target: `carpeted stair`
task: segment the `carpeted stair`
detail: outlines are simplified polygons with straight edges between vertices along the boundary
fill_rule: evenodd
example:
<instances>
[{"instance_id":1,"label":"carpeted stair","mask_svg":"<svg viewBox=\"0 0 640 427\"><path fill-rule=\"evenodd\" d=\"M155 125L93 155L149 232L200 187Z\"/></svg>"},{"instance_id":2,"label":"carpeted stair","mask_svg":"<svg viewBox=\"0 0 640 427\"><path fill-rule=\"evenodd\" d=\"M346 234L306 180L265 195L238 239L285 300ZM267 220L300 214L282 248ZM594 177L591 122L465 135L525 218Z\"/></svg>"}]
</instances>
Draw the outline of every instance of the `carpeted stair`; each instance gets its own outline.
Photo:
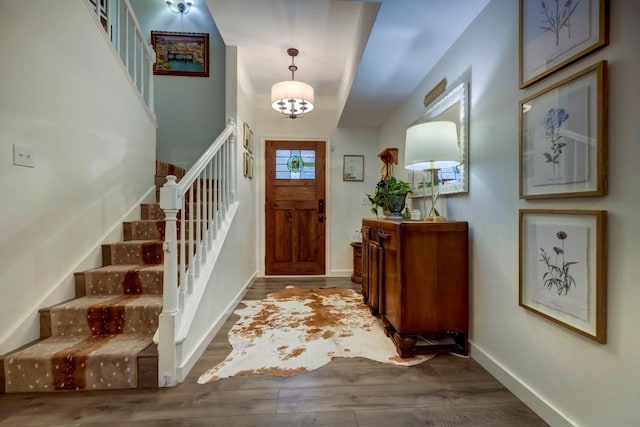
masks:
<instances>
[{"instance_id":1,"label":"carpeted stair","mask_svg":"<svg viewBox=\"0 0 640 427\"><path fill-rule=\"evenodd\" d=\"M4 356L0 361L1 386L6 393L69 390L86 390L157 387L157 353L152 337L157 328L162 305L164 214L157 202L141 205L141 220L124 222L124 241L102 245L103 266L75 274L76 298L40 311L40 338L37 342ZM156 187L162 186L168 173L182 178L184 170L163 162L156 162Z\"/></svg>"}]
</instances>

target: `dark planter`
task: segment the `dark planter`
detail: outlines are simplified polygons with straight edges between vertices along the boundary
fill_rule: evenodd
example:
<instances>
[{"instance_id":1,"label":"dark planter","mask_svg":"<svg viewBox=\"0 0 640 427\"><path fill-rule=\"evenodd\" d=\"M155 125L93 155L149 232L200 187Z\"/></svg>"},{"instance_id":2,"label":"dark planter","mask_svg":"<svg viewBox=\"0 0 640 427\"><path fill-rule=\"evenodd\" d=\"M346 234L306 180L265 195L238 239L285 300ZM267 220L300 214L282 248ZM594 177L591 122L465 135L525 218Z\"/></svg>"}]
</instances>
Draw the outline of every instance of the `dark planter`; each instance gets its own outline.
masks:
<instances>
[{"instance_id":1,"label":"dark planter","mask_svg":"<svg viewBox=\"0 0 640 427\"><path fill-rule=\"evenodd\" d=\"M402 217L402 211L404 210L406 199L407 193L400 194L389 194L385 195L385 210L390 212L390 216L395 217Z\"/></svg>"}]
</instances>

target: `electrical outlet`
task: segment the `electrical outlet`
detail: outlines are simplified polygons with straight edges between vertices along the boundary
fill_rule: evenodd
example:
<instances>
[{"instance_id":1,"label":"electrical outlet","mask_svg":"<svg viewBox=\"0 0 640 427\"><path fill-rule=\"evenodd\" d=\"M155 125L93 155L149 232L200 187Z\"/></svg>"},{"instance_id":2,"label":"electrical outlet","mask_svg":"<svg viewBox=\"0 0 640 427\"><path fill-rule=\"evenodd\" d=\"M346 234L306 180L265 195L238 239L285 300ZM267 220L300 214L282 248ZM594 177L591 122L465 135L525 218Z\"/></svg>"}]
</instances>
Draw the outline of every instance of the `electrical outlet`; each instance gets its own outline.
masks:
<instances>
[{"instance_id":1,"label":"electrical outlet","mask_svg":"<svg viewBox=\"0 0 640 427\"><path fill-rule=\"evenodd\" d=\"M31 147L26 146L18 144L13 144L14 154L14 165L18 166L22 166L34 168L35 166L35 150Z\"/></svg>"}]
</instances>

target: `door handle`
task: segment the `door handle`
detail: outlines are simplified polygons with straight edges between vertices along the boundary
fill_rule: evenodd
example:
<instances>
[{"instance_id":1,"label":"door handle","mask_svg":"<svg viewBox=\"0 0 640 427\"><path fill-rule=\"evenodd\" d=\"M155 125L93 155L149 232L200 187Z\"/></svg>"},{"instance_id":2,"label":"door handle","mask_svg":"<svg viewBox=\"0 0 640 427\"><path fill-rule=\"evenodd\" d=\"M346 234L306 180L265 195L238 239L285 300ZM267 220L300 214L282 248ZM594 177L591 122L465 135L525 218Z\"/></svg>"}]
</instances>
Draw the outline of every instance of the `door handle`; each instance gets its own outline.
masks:
<instances>
[{"instance_id":1,"label":"door handle","mask_svg":"<svg viewBox=\"0 0 640 427\"><path fill-rule=\"evenodd\" d=\"M318 202L318 220L321 224L324 220L324 201L323 199L319 199Z\"/></svg>"}]
</instances>

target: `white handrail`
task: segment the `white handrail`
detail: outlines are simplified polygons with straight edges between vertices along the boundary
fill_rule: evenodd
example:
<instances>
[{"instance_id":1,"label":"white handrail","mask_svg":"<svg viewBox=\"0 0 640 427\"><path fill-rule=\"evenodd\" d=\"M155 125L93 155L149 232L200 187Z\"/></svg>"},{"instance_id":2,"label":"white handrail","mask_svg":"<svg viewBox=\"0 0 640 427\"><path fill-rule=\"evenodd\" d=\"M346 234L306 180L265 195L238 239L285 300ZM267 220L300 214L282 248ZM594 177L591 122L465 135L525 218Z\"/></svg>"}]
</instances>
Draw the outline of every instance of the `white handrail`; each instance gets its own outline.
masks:
<instances>
[{"instance_id":1,"label":"white handrail","mask_svg":"<svg viewBox=\"0 0 640 427\"><path fill-rule=\"evenodd\" d=\"M234 120L229 120L228 125L178 183L176 176L171 175L167 176L167 181L160 190L160 206L165 212L164 266L163 287L163 310L160 316L159 328L155 339L158 344L160 386L171 386L176 384L176 370L179 357L177 353L178 337L182 318L193 314L184 312L186 295L192 293L195 279L199 276L202 264L207 261L207 252L211 249L222 218L235 200L235 159L236 125Z\"/></svg>"}]
</instances>

